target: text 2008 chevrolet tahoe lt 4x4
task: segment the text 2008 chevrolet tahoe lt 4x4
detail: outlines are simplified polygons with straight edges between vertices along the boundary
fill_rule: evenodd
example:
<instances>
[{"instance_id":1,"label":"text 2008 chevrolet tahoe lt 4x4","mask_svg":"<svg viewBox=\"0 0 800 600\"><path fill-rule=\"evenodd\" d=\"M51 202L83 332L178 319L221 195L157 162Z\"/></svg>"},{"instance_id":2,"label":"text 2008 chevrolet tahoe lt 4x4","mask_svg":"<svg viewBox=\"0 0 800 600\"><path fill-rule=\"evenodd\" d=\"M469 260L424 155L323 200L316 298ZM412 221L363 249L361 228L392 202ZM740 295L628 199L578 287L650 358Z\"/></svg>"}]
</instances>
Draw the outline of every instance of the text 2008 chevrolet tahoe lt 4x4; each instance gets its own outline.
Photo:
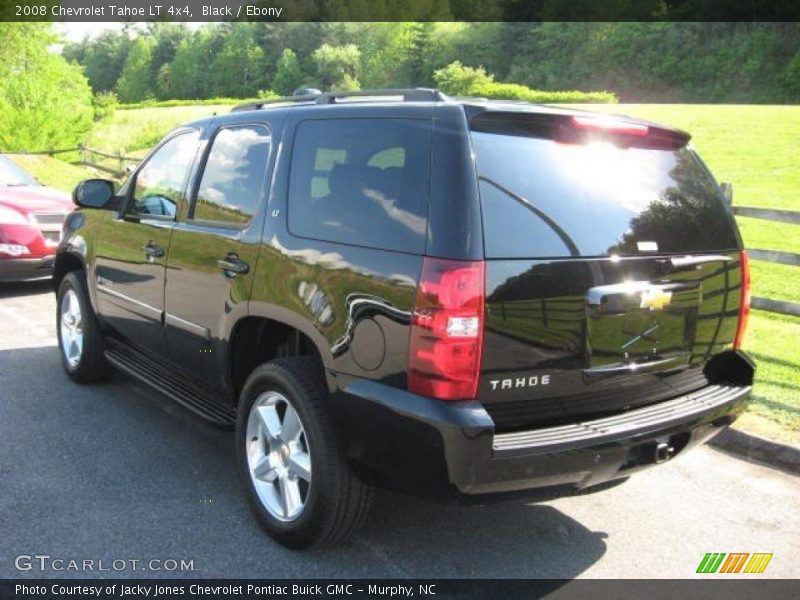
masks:
<instances>
[{"instance_id":1,"label":"text 2008 chevrolet tahoe lt 4x4","mask_svg":"<svg viewBox=\"0 0 800 600\"><path fill-rule=\"evenodd\" d=\"M240 472L255 513L270 535L291 548L337 540L363 521L374 485L430 496L477 498L532 490L549 497L624 479L640 469L668 460L719 432L744 409L755 366L740 349L750 306L748 264L735 223L720 188L680 131L632 119L516 103L450 99L433 90L412 89L351 94L323 94L248 106L175 129L155 148L118 192L108 180L85 180L73 193L80 209L68 217L55 267L58 331L64 369L82 384L107 378L117 369L144 381L213 422L233 425Z\"/></svg>"}]
</instances>

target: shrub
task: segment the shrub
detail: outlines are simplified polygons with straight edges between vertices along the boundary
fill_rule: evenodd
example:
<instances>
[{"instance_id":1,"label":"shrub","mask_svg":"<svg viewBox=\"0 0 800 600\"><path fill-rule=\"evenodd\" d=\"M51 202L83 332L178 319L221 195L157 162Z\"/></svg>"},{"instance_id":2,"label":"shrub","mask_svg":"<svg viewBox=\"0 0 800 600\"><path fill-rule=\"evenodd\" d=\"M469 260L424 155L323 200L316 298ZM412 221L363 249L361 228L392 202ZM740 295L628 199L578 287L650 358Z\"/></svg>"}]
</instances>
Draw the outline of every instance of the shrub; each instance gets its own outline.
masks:
<instances>
[{"instance_id":1,"label":"shrub","mask_svg":"<svg viewBox=\"0 0 800 600\"><path fill-rule=\"evenodd\" d=\"M0 151L7 152L22 150L33 151L77 146L91 128L93 115L91 90L80 66L67 62L62 56L47 51L48 45L55 42L50 24L18 23L0 23L0 135Z\"/></svg>"},{"instance_id":2,"label":"shrub","mask_svg":"<svg viewBox=\"0 0 800 600\"><path fill-rule=\"evenodd\" d=\"M617 103L618 99L614 93L603 91L593 92L571 91L555 91L535 90L519 84L492 82L487 82L470 88L468 95L494 99L517 100L534 103Z\"/></svg>"},{"instance_id":3,"label":"shrub","mask_svg":"<svg viewBox=\"0 0 800 600\"><path fill-rule=\"evenodd\" d=\"M103 120L111 116L114 112L118 104L117 96L112 92L101 92L94 94L92 100L92 104L94 111L94 120L99 121Z\"/></svg>"},{"instance_id":4,"label":"shrub","mask_svg":"<svg viewBox=\"0 0 800 600\"><path fill-rule=\"evenodd\" d=\"M433 78L439 88L447 94L456 95L472 95L472 89L478 86L484 86L493 82L493 76L487 73L483 67L474 68L462 65L461 61L455 61L440 69L436 70L433 74Z\"/></svg>"},{"instance_id":5,"label":"shrub","mask_svg":"<svg viewBox=\"0 0 800 600\"><path fill-rule=\"evenodd\" d=\"M316 66L318 78L325 90L347 88L358 88L357 78L361 59L361 51L355 44L348 44L337 46L324 43L311 54L312 58Z\"/></svg>"},{"instance_id":6,"label":"shrub","mask_svg":"<svg viewBox=\"0 0 800 600\"><path fill-rule=\"evenodd\" d=\"M334 83L331 88L331 91L340 92L357 91L361 89L358 79L349 75L350 74L345 73L340 80Z\"/></svg>"},{"instance_id":7,"label":"shrub","mask_svg":"<svg viewBox=\"0 0 800 600\"><path fill-rule=\"evenodd\" d=\"M617 103L617 98L613 93L607 92L555 91L536 90L520 84L496 82L491 74L487 73L482 67L474 68L462 65L458 60L434 72L433 78L441 90L448 94L460 96L474 96L492 99L517 100L534 103Z\"/></svg>"}]
</instances>

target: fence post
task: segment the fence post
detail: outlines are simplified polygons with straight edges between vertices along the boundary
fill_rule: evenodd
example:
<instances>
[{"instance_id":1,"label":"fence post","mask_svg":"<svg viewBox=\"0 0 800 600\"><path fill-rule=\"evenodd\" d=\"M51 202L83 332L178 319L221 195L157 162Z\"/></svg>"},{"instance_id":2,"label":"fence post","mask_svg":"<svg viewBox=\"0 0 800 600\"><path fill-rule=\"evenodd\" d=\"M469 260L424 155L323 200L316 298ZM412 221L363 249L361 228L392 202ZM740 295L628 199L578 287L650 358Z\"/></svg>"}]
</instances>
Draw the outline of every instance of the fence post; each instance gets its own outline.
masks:
<instances>
[{"instance_id":1,"label":"fence post","mask_svg":"<svg viewBox=\"0 0 800 600\"><path fill-rule=\"evenodd\" d=\"M80 145L80 150L81 162L84 166L88 164L88 153L86 145L82 142Z\"/></svg>"},{"instance_id":2,"label":"fence post","mask_svg":"<svg viewBox=\"0 0 800 600\"><path fill-rule=\"evenodd\" d=\"M55 147L51 146L48 152L48 156L51 158L54 158L55 152Z\"/></svg>"},{"instance_id":3,"label":"fence post","mask_svg":"<svg viewBox=\"0 0 800 600\"><path fill-rule=\"evenodd\" d=\"M123 158L125 155L125 150L124 148L119 150L119 160L118 177L122 177L124 176L125 164Z\"/></svg>"}]
</instances>

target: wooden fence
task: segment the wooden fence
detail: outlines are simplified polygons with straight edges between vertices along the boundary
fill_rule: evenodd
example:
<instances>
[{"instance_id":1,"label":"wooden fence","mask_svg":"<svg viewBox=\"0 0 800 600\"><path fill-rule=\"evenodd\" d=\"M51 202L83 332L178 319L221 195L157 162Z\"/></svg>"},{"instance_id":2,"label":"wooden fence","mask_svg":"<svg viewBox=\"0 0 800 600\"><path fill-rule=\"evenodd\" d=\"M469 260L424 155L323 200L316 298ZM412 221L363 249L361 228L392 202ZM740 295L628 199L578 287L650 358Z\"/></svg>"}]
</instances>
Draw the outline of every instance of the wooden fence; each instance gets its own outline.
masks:
<instances>
[{"instance_id":1,"label":"wooden fence","mask_svg":"<svg viewBox=\"0 0 800 600\"><path fill-rule=\"evenodd\" d=\"M82 143L80 146L72 148L52 149L41 151L29 151L17 152L17 154L34 155L46 155L52 157L58 154L62 154L75 152L79 152L79 160L74 163L93 168L108 174L116 178L124 178L127 174L127 167L138 164L143 159L127 155L123 150L114 153L89 147ZM107 163L101 163L96 157L113 161L111 165Z\"/></svg>"},{"instance_id":2,"label":"wooden fence","mask_svg":"<svg viewBox=\"0 0 800 600\"><path fill-rule=\"evenodd\" d=\"M776 222L796 224L800 225L800 212L741 206L732 206L733 211L736 215L761 219ZM759 260L777 264L781 264L793 266L800 266L800 254L771 250L747 248L748 256L754 260ZM776 300L760 297L752 297L752 304L753 308L771 312L795 316L800 316L800 303Z\"/></svg>"}]
</instances>

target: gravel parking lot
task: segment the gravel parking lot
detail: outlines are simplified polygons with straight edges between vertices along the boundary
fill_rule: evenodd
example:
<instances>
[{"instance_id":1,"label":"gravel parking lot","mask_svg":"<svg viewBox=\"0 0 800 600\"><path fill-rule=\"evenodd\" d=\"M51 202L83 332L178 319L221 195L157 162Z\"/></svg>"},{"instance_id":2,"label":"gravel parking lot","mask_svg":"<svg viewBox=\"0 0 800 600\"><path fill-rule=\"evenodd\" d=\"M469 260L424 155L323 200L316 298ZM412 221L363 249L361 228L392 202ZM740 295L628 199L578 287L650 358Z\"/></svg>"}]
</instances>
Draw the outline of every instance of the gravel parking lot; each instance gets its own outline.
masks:
<instances>
[{"instance_id":1,"label":"gravel parking lot","mask_svg":"<svg viewBox=\"0 0 800 600\"><path fill-rule=\"evenodd\" d=\"M145 387L121 375L108 384L85 387L74 384L63 374L56 348L54 298L48 283L0 286L0 577L97 576L96 572L17 571L16 556L42 554L64 559L115 560L188 559L195 570L181 573L125 569L116 576L265 577L471 577L504 578L642 577L691 578L705 552L770 552L775 555L762 577L800 577L800 478L703 447L605 492L537 504L506 503L487 506L443 505L390 494L380 494L366 527L353 541L334 549L301 553L284 550L263 534L250 514L235 473L232 434L217 429Z\"/></svg>"}]
</instances>

